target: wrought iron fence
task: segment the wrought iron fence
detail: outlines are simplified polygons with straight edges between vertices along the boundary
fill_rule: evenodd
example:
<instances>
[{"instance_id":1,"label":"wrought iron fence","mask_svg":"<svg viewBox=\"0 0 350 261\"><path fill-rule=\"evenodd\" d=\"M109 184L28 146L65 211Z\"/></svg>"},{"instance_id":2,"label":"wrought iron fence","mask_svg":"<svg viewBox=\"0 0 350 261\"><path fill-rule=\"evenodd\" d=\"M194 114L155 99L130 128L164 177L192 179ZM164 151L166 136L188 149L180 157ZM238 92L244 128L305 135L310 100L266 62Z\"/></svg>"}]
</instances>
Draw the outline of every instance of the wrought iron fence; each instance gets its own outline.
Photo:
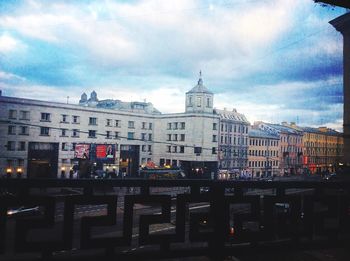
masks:
<instances>
[{"instance_id":1,"label":"wrought iron fence","mask_svg":"<svg viewBox=\"0 0 350 261\"><path fill-rule=\"evenodd\" d=\"M307 249L328 246L341 246L350 241L350 182L311 182L305 181L287 182L184 180L59 180L1 179L0 184L2 194L0 198L0 259L17 257L26 259L39 257L68 260L95 259L100 255L104 258L137 259L150 259L205 255L215 259L222 259L226 256L251 254L254 248L254 253L298 249ZM11 218L8 214L9 209L21 206L39 206L41 213L34 217ZM94 215L77 213L77 206L102 206ZM128 188L134 188L133 192Z\"/></svg>"}]
</instances>

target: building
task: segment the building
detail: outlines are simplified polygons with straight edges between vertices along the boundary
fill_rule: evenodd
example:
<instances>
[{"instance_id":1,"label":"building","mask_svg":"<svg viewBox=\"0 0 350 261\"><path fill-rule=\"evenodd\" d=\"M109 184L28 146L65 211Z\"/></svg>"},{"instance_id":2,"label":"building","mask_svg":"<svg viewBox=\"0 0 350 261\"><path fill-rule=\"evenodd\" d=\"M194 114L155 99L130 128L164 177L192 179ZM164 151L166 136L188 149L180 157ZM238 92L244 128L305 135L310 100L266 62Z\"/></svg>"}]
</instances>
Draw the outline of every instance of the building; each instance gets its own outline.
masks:
<instances>
[{"instance_id":1,"label":"building","mask_svg":"<svg viewBox=\"0 0 350 261\"><path fill-rule=\"evenodd\" d=\"M280 160L280 139L278 135L273 133L268 132L260 129L255 128L251 128L249 132L249 148L248 159L249 171L254 178L261 177L265 177L276 176L280 174L279 166Z\"/></svg>"},{"instance_id":2,"label":"building","mask_svg":"<svg viewBox=\"0 0 350 261\"><path fill-rule=\"evenodd\" d=\"M25 176L30 178L39 177L67 177L73 167L87 160L91 163L91 169L108 171L127 176L137 176L139 168L149 162L153 162L157 165L183 166L190 178L214 178L218 168L218 157L220 116L213 109L214 94L205 87L201 75L197 84L186 94L185 113L161 114L151 103L141 102L124 102L117 100L99 100L95 91L91 92L90 99L84 92L78 105L2 96L0 96L0 144L2 148L0 158L0 168L1 174L8 172L10 176L18 171L20 176Z\"/></svg>"},{"instance_id":3,"label":"building","mask_svg":"<svg viewBox=\"0 0 350 261\"><path fill-rule=\"evenodd\" d=\"M315 128L307 127L300 127L304 133L303 140L303 163L305 172L314 174L312 173L332 172L336 171L339 166L342 162L343 152L343 139L342 134L334 130L324 127Z\"/></svg>"},{"instance_id":4,"label":"building","mask_svg":"<svg viewBox=\"0 0 350 261\"><path fill-rule=\"evenodd\" d=\"M234 108L232 111L215 109L214 113L220 116L220 126L213 126L213 128L217 128L219 132L219 136L213 136L213 141L218 139L219 147L219 158L218 156L220 170L226 170L232 173L240 173L247 168L248 164L248 135L250 124L244 115L239 113Z\"/></svg>"},{"instance_id":5,"label":"building","mask_svg":"<svg viewBox=\"0 0 350 261\"><path fill-rule=\"evenodd\" d=\"M301 174L303 165L303 144L302 140L303 136L303 132L295 128L289 127L286 123L278 124L273 124L261 122L255 122L254 126L271 134L278 136L280 140L279 144L280 148L279 155L280 172L279 175L288 175Z\"/></svg>"}]
</instances>

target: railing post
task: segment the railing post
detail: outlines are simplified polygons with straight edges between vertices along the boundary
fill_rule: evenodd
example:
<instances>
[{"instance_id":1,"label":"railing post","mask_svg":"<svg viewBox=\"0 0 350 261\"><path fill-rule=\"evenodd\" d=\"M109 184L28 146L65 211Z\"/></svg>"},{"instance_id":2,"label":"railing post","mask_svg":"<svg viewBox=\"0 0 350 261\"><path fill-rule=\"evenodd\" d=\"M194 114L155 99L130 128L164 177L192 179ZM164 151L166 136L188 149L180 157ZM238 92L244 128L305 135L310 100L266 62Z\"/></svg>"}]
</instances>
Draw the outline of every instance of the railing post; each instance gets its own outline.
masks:
<instances>
[{"instance_id":1,"label":"railing post","mask_svg":"<svg viewBox=\"0 0 350 261\"><path fill-rule=\"evenodd\" d=\"M213 237L209 242L210 260L224 260L225 256L224 251L224 247L226 235L227 231L225 226L226 222L225 221L228 217L225 216L225 189L223 185L218 182L213 182L213 186L211 188L212 192L210 201L211 207L210 213L214 232Z\"/></svg>"}]
</instances>

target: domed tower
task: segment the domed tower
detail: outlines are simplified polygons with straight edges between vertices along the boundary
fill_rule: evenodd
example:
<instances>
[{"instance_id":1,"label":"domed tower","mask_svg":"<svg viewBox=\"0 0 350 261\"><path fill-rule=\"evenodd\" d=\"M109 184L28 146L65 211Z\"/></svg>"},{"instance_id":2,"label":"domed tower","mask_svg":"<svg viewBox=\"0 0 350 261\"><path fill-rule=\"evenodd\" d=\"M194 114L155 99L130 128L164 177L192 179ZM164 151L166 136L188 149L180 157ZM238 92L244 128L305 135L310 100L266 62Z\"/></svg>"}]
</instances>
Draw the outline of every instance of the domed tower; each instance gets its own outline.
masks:
<instances>
[{"instance_id":1,"label":"domed tower","mask_svg":"<svg viewBox=\"0 0 350 261\"><path fill-rule=\"evenodd\" d=\"M81 95L81 98L79 102L79 104L85 104L87 101L87 96L85 92Z\"/></svg>"},{"instance_id":2,"label":"domed tower","mask_svg":"<svg viewBox=\"0 0 350 261\"><path fill-rule=\"evenodd\" d=\"M199 78L197 85L192 88L191 90L186 93L186 108L185 112L190 113L213 113L213 102L214 94L210 91L203 85L202 74L200 71Z\"/></svg>"}]
</instances>

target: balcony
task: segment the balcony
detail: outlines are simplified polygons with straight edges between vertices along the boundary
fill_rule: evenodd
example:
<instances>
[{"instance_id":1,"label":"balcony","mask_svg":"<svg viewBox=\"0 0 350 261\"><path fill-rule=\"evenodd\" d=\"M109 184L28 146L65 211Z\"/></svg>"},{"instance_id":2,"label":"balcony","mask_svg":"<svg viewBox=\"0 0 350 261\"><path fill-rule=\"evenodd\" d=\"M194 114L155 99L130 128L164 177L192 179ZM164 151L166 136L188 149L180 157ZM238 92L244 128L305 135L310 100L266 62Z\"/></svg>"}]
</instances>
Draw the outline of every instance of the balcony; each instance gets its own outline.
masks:
<instances>
[{"instance_id":1,"label":"balcony","mask_svg":"<svg viewBox=\"0 0 350 261\"><path fill-rule=\"evenodd\" d=\"M306 249L315 249L334 246L339 247L348 244L350 237L350 182L294 181L265 182L260 181L165 180L89 179L68 180L63 179L0 179L0 191L4 192L0 198L0 260L11 258L15 255L24 259L84 260L133 259L138 260L198 256L207 256L218 261L228 256L242 256L270 252L285 252ZM42 213L34 217L9 218L6 211L14 206L39 206ZM79 209L92 209L99 208L93 215L91 211L79 212Z\"/></svg>"}]
</instances>

